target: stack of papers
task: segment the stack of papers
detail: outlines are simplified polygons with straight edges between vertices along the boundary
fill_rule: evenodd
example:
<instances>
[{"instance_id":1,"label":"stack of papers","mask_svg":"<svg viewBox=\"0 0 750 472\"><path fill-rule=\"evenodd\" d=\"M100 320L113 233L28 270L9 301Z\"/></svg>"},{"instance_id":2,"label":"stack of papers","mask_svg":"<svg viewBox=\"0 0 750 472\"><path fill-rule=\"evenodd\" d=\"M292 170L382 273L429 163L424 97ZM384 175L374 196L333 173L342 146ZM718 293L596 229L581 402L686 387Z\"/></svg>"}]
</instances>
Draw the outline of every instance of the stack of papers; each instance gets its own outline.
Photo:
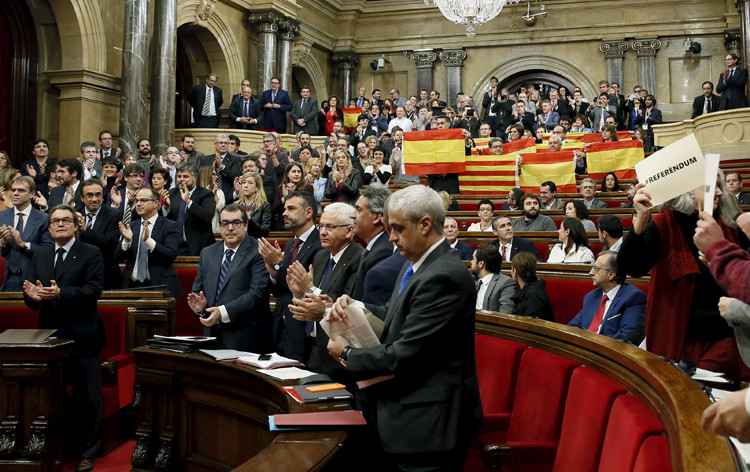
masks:
<instances>
[{"instance_id":1,"label":"stack of papers","mask_svg":"<svg viewBox=\"0 0 750 472\"><path fill-rule=\"evenodd\" d=\"M311 376L317 373L310 371L298 368L299 367L287 367L282 369L258 369L257 372L258 372L279 380L292 380L299 379Z\"/></svg>"},{"instance_id":2,"label":"stack of papers","mask_svg":"<svg viewBox=\"0 0 750 472\"><path fill-rule=\"evenodd\" d=\"M238 359L240 357L250 355L254 354L249 352L244 351L240 351L231 349L200 349L199 351L204 354L209 356L218 361Z\"/></svg>"},{"instance_id":3,"label":"stack of papers","mask_svg":"<svg viewBox=\"0 0 750 472\"><path fill-rule=\"evenodd\" d=\"M147 346L151 348L176 352L196 352L200 349L210 347L215 341L217 337L191 336L167 336L155 335L154 338L147 340Z\"/></svg>"},{"instance_id":4,"label":"stack of papers","mask_svg":"<svg viewBox=\"0 0 750 472\"><path fill-rule=\"evenodd\" d=\"M304 364L300 363L299 361L281 356L275 353L270 354L270 360L261 360L260 358L261 354L248 353L248 355L241 356L237 360L238 363L250 365L263 369L267 369L275 367L290 366L300 366L304 367Z\"/></svg>"}]
</instances>

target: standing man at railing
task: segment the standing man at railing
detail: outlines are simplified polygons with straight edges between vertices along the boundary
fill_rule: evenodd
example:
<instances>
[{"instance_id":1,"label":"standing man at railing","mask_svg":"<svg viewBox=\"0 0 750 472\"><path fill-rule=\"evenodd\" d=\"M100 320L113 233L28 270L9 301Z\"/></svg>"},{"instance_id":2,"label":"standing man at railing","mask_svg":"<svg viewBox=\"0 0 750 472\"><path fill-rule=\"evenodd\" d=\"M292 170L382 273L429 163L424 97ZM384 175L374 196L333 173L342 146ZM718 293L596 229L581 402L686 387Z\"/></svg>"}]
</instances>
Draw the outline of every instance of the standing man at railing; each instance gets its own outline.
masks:
<instances>
[{"instance_id":1,"label":"standing man at railing","mask_svg":"<svg viewBox=\"0 0 750 472\"><path fill-rule=\"evenodd\" d=\"M739 57L734 53L726 55L725 62L725 69L720 75L716 88L717 92L725 96L727 100L726 109L730 109L743 108L748 106L748 100L745 94L745 89L748 79L748 71L738 65Z\"/></svg>"},{"instance_id":2,"label":"standing man at railing","mask_svg":"<svg viewBox=\"0 0 750 472\"><path fill-rule=\"evenodd\" d=\"M205 85L196 85L188 96L188 101L193 108L193 119L195 128L218 128L220 119L220 108L223 103L222 89L215 85L218 79L218 74L210 73L205 80Z\"/></svg>"},{"instance_id":3,"label":"standing man at railing","mask_svg":"<svg viewBox=\"0 0 750 472\"><path fill-rule=\"evenodd\" d=\"M280 79L277 77L272 77L270 84L271 88L263 92L261 100L261 106L264 110L264 114L263 125L265 129L274 130L282 134L287 132L287 122L286 113L292 110L292 103L290 98L288 92L280 88Z\"/></svg>"}]
</instances>

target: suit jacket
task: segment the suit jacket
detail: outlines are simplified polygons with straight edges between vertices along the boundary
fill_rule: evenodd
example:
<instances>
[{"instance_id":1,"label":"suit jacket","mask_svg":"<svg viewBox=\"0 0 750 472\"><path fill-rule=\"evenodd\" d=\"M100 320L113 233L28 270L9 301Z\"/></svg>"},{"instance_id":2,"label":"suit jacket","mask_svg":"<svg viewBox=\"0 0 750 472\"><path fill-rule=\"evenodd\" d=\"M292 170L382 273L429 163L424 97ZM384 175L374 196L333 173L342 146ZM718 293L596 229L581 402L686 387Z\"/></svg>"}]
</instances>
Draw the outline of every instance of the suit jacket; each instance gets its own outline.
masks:
<instances>
[{"instance_id":1,"label":"suit jacket","mask_svg":"<svg viewBox=\"0 0 750 472\"><path fill-rule=\"evenodd\" d=\"M457 241L454 251L461 259L465 261L468 260L472 260L475 248L469 244L461 241Z\"/></svg>"},{"instance_id":2,"label":"suit jacket","mask_svg":"<svg viewBox=\"0 0 750 472\"><path fill-rule=\"evenodd\" d=\"M206 84L199 84L194 86L191 92L188 96L188 101L193 108L193 116L194 124L198 125L200 123L206 98ZM220 108L223 103L223 92L221 88L214 86L212 92L217 120L220 120Z\"/></svg>"},{"instance_id":3,"label":"suit jacket","mask_svg":"<svg viewBox=\"0 0 750 472\"><path fill-rule=\"evenodd\" d=\"M264 202L259 209L256 209L253 213L249 215L248 228L248 234L257 239L263 237L267 237L270 231L271 223L271 207L268 202Z\"/></svg>"},{"instance_id":4,"label":"suit jacket","mask_svg":"<svg viewBox=\"0 0 750 472\"><path fill-rule=\"evenodd\" d=\"M57 328L56 337L74 340L74 355L81 356L96 357L106 344L105 332L97 308L97 302L103 290L103 260L100 249L76 240L55 274L55 249L53 245L42 248L34 254L28 275L30 280L40 280L44 286L49 286L51 280L55 280L60 290L60 296L56 299L36 302L25 296L25 303L31 308L39 311L39 329Z\"/></svg>"},{"instance_id":5,"label":"suit jacket","mask_svg":"<svg viewBox=\"0 0 750 472\"><path fill-rule=\"evenodd\" d=\"M295 359L301 362L305 362L305 323L293 318L288 306L292 301L293 296L290 291L286 282L286 277L293 245L294 238L284 245L284 259L280 266L274 283L269 288L276 298L276 304L273 316L273 336L278 352L287 357ZM315 254L321 249L319 231L315 228L306 240L300 247L296 258L306 269L312 262Z\"/></svg>"},{"instance_id":6,"label":"suit jacket","mask_svg":"<svg viewBox=\"0 0 750 472\"><path fill-rule=\"evenodd\" d=\"M520 237L516 237L514 236L511 242L511 250L510 261L520 252L530 252L536 257L538 261L542 262L541 256L533 242ZM491 244L499 248L500 244L498 239L491 241L490 245Z\"/></svg>"},{"instance_id":7,"label":"suit jacket","mask_svg":"<svg viewBox=\"0 0 750 472\"><path fill-rule=\"evenodd\" d=\"M119 219L122 220L124 212L126 196L127 191L127 187L123 186L117 190L121 200L120 206L116 208L112 207L112 203L111 194L107 193L105 202L107 206L108 206L119 213ZM136 220L140 220L140 217L136 211L133 204L131 214L131 222Z\"/></svg>"},{"instance_id":8,"label":"suit jacket","mask_svg":"<svg viewBox=\"0 0 750 472\"><path fill-rule=\"evenodd\" d=\"M559 198L555 197L555 199L550 209L551 210L557 210L564 209L565 205L565 204L561 198ZM545 207L544 204L543 204L542 208L544 211Z\"/></svg>"},{"instance_id":9,"label":"suit jacket","mask_svg":"<svg viewBox=\"0 0 750 472\"><path fill-rule=\"evenodd\" d=\"M171 206L166 218L178 223L181 229L184 227L185 242L187 243L187 252L184 248L180 250L180 255L198 256L204 248L214 244L216 240L212 225L212 220L216 210L216 206L213 192L204 188L196 186L190 198L192 203L189 208L185 206L184 215L179 215L184 203L180 195L179 187L174 188L169 191Z\"/></svg>"},{"instance_id":10,"label":"suit jacket","mask_svg":"<svg viewBox=\"0 0 750 472\"><path fill-rule=\"evenodd\" d=\"M121 221L121 215L117 210L102 204L94 223L92 230L87 230L80 234L79 241L98 247L102 253L104 264L104 289L120 289L122 285L122 280L120 268L115 258L115 254L120 236L118 223ZM85 220L85 209L83 215Z\"/></svg>"},{"instance_id":11,"label":"suit jacket","mask_svg":"<svg viewBox=\"0 0 750 472\"><path fill-rule=\"evenodd\" d=\"M233 202L234 183L234 179L242 175L242 163L240 158L234 155L228 153L224 156L223 161L224 167L216 172L222 177L222 190L225 195L225 202Z\"/></svg>"},{"instance_id":12,"label":"suit jacket","mask_svg":"<svg viewBox=\"0 0 750 472\"><path fill-rule=\"evenodd\" d=\"M244 97L240 96L234 96L231 102L229 111L230 117L230 128L236 129L257 130L258 128L258 122L251 124L242 123L237 121L237 119L244 116ZM259 120L261 109L258 100L254 97L250 97L248 107L248 113L246 116Z\"/></svg>"},{"instance_id":13,"label":"suit jacket","mask_svg":"<svg viewBox=\"0 0 750 472\"><path fill-rule=\"evenodd\" d=\"M367 305L368 310L385 320L379 347L353 349L348 356L346 371L357 377L368 378L384 375L395 377L369 388L368 393L374 401L379 440L388 454L428 453L459 448L478 433L482 417L474 355L475 286L463 263L453 253L444 239L427 257L400 294L396 288L386 306ZM396 281L399 285L410 263L405 262Z\"/></svg>"},{"instance_id":14,"label":"suit jacket","mask_svg":"<svg viewBox=\"0 0 750 472\"><path fill-rule=\"evenodd\" d=\"M0 251L6 263L5 267L4 282L0 291L22 291L22 286L7 286L9 272L20 270L20 274L23 279L27 279L31 266L32 258L35 252L47 246L53 246L53 241L49 232L47 222L47 214L32 208L29 217L24 219L24 227L21 236L24 241L30 244L29 249L18 247L12 238L8 245L4 246ZM0 212L0 226L5 225L15 228L15 207Z\"/></svg>"},{"instance_id":15,"label":"suit jacket","mask_svg":"<svg viewBox=\"0 0 750 472\"><path fill-rule=\"evenodd\" d=\"M605 108L598 106L596 106L587 113L590 122L590 126L593 132L597 133L601 131L602 114L605 121L608 116L614 116L616 119L617 107L613 105L609 105Z\"/></svg>"},{"instance_id":16,"label":"suit jacket","mask_svg":"<svg viewBox=\"0 0 750 472\"><path fill-rule=\"evenodd\" d=\"M608 205L604 202L595 198L594 197L591 204L590 209L607 209ZM584 203L585 205L585 200Z\"/></svg>"},{"instance_id":17,"label":"suit jacket","mask_svg":"<svg viewBox=\"0 0 750 472\"><path fill-rule=\"evenodd\" d=\"M295 101L292 106L290 116L293 123L293 133L295 134L301 131L306 131L311 135L317 135L318 131L317 115L318 111L318 103L316 99L308 98L303 108L302 106L302 99ZM301 127L297 124L297 120L301 118L305 121L305 126Z\"/></svg>"},{"instance_id":18,"label":"suit jacket","mask_svg":"<svg viewBox=\"0 0 750 472\"><path fill-rule=\"evenodd\" d=\"M395 287L398 275L407 259L401 255L400 251L396 250L390 256L373 267L365 274L364 289L361 301L366 304L383 305L390 299Z\"/></svg>"},{"instance_id":19,"label":"suit jacket","mask_svg":"<svg viewBox=\"0 0 750 472\"><path fill-rule=\"evenodd\" d=\"M695 98L692 107L691 120L698 116L703 115L706 99L706 95L701 95ZM712 93L711 96L711 112L721 111L726 109L727 105L727 100L725 96L718 96Z\"/></svg>"},{"instance_id":20,"label":"suit jacket","mask_svg":"<svg viewBox=\"0 0 750 472\"><path fill-rule=\"evenodd\" d=\"M365 290L365 277L370 270L378 264L392 255L393 251L393 245L389 240L389 234L383 230L374 242L372 247L366 254L362 254L358 269L356 273L356 281L351 296L356 300L361 300Z\"/></svg>"},{"instance_id":21,"label":"suit jacket","mask_svg":"<svg viewBox=\"0 0 750 472\"><path fill-rule=\"evenodd\" d=\"M230 319L228 323L220 322L210 327L204 327L204 336L217 336L222 348L261 353L274 351L271 335L271 317L268 298L268 276L263 259L259 254L257 240L250 236L246 236L237 248L229 266L222 287L218 287L219 275L224 255L224 242L219 241L203 249L200 254L197 275L192 287L192 293L204 292L208 307L224 306Z\"/></svg>"},{"instance_id":22,"label":"suit jacket","mask_svg":"<svg viewBox=\"0 0 750 472\"><path fill-rule=\"evenodd\" d=\"M151 283L155 285L166 285L174 298L182 297L183 293L173 262L177 255L177 249L182 239L182 230L178 224L159 215L155 223L151 229L150 236L156 243L155 249L148 254L148 267ZM130 288L132 283L131 277L136 263L138 243L141 237L141 219L131 223L131 229L133 233L133 240L128 250L122 250L122 244L117 244L116 257L118 261L124 261L126 265L123 273L122 288Z\"/></svg>"},{"instance_id":23,"label":"suit jacket","mask_svg":"<svg viewBox=\"0 0 750 472\"><path fill-rule=\"evenodd\" d=\"M59 186L50 190L48 201L48 211L58 205L63 204L65 198L68 190L68 188L63 186ZM81 191L83 186L83 182L80 182L75 192L74 197L73 206L77 212L83 212L85 207L81 199Z\"/></svg>"},{"instance_id":24,"label":"suit jacket","mask_svg":"<svg viewBox=\"0 0 750 472\"><path fill-rule=\"evenodd\" d=\"M644 321L647 299L646 293L629 283L623 283L611 303L603 321L599 334L621 340L629 340L636 344L642 341L644 329ZM582 310L567 325L587 330L593 319L604 293L601 288L596 288L584 297Z\"/></svg>"},{"instance_id":25,"label":"suit jacket","mask_svg":"<svg viewBox=\"0 0 750 472\"><path fill-rule=\"evenodd\" d=\"M732 109L748 107L748 100L745 94L745 88L748 78L748 73L747 69L737 66L735 72L728 78L725 84L723 71L716 86L716 92L721 94L726 97L727 101L726 109Z\"/></svg>"},{"instance_id":26,"label":"suit jacket","mask_svg":"<svg viewBox=\"0 0 750 472\"><path fill-rule=\"evenodd\" d=\"M650 139L653 140L653 125L660 124L662 123L662 111L654 107L651 111L650 116L646 119L646 110L644 107L642 114L636 117L635 122L635 126L642 126L644 123L648 125L646 132Z\"/></svg>"},{"instance_id":27,"label":"suit jacket","mask_svg":"<svg viewBox=\"0 0 750 472\"><path fill-rule=\"evenodd\" d=\"M276 94L275 100L272 99L272 90L268 89L262 93L261 103L261 107L264 111L263 125L265 129L270 129L275 130L280 133L286 133L287 127L287 122L286 113L292 110L292 103L286 90L279 89ZM267 103L279 104L281 108L277 109L273 108L268 109L264 108Z\"/></svg>"},{"instance_id":28,"label":"suit jacket","mask_svg":"<svg viewBox=\"0 0 750 472\"><path fill-rule=\"evenodd\" d=\"M342 196L342 201L351 205L355 204L359 196L359 191L362 186L362 173L357 169L351 169L349 173L344 180L341 189L337 190L334 182L332 178L328 178L325 194L325 197L330 199L334 202L338 201L339 194Z\"/></svg>"},{"instance_id":29,"label":"suit jacket","mask_svg":"<svg viewBox=\"0 0 750 472\"><path fill-rule=\"evenodd\" d=\"M740 192L737 196L737 201L739 205L750 205L750 195L744 192Z\"/></svg>"},{"instance_id":30,"label":"suit jacket","mask_svg":"<svg viewBox=\"0 0 750 472\"><path fill-rule=\"evenodd\" d=\"M554 111L549 111L548 115L546 120L542 120L543 114L539 114L537 120L535 124L535 129L543 125L547 131L550 132L557 126L559 122L560 114Z\"/></svg>"},{"instance_id":31,"label":"suit jacket","mask_svg":"<svg viewBox=\"0 0 750 472\"><path fill-rule=\"evenodd\" d=\"M508 314L512 313L515 305L511 297L515 294L515 282L509 277L501 273L494 274L488 285L488 289L486 290L482 304L482 309L490 311L495 311Z\"/></svg>"},{"instance_id":32,"label":"suit jacket","mask_svg":"<svg viewBox=\"0 0 750 472\"><path fill-rule=\"evenodd\" d=\"M316 253L312 264L314 277L313 283L332 299L335 300L342 295L346 294L352 296L357 272L363 247L353 240L346 248L336 264L324 286L320 284L331 254L327 249L321 249ZM327 349L329 338L318 323L316 329L315 346L311 352L307 363L310 368L319 373L323 373L343 381L344 369L342 365L331 357Z\"/></svg>"}]
</instances>

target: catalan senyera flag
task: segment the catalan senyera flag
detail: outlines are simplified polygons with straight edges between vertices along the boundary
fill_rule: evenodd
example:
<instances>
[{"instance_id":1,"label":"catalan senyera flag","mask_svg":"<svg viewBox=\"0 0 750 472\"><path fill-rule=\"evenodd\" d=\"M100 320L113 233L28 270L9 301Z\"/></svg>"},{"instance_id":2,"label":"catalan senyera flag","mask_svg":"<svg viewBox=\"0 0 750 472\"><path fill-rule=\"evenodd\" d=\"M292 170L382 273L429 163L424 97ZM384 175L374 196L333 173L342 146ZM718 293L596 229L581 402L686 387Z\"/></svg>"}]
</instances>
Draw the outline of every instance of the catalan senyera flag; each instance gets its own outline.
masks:
<instances>
[{"instance_id":1,"label":"catalan senyera flag","mask_svg":"<svg viewBox=\"0 0 750 472\"><path fill-rule=\"evenodd\" d=\"M568 132L565 136L565 141L570 143L571 142L575 142L580 141L583 136L590 133L588 132ZM542 139L545 145L552 133L544 133Z\"/></svg>"},{"instance_id":2,"label":"catalan senyera flag","mask_svg":"<svg viewBox=\"0 0 750 472\"><path fill-rule=\"evenodd\" d=\"M580 141L586 143L593 143L602 142L602 133L587 133L586 135L580 138ZM632 140L632 136L629 131L617 131L617 136L620 141L628 140Z\"/></svg>"},{"instance_id":3,"label":"catalan senyera flag","mask_svg":"<svg viewBox=\"0 0 750 472\"><path fill-rule=\"evenodd\" d=\"M344 128L345 132L349 132L355 130L358 124L357 120L362 111L362 107L355 107L351 108L341 108L344 116Z\"/></svg>"},{"instance_id":4,"label":"catalan senyera flag","mask_svg":"<svg viewBox=\"0 0 750 472\"><path fill-rule=\"evenodd\" d=\"M503 144L503 155L491 155L480 151L476 152L472 151L472 156L466 159L466 171L459 175L460 193L469 195L500 194L506 195L508 191L516 186L516 159L519 154L535 153L533 137L522 140Z\"/></svg>"},{"instance_id":5,"label":"catalan senyera flag","mask_svg":"<svg viewBox=\"0 0 750 472\"><path fill-rule=\"evenodd\" d=\"M558 193L576 193L574 150L564 150L556 152L541 152L523 155L523 163L520 167L521 171L519 178L520 187L524 192L538 194L542 183L549 180L555 182Z\"/></svg>"},{"instance_id":6,"label":"catalan senyera flag","mask_svg":"<svg viewBox=\"0 0 750 472\"><path fill-rule=\"evenodd\" d=\"M443 130L412 131L404 133L404 163L406 175L437 174L464 172L466 164L465 147L465 139L460 128Z\"/></svg>"},{"instance_id":7,"label":"catalan senyera flag","mask_svg":"<svg viewBox=\"0 0 750 472\"><path fill-rule=\"evenodd\" d=\"M603 143L593 143L587 148L586 155L588 173L589 177L602 180L607 172L614 172L618 179L637 179L636 173L633 166L644 159L644 155L643 144L637 140L627 140L625 141L619 141Z\"/></svg>"},{"instance_id":8,"label":"catalan senyera flag","mask_svg":"<svg viewBox=\"0 0 750 472\"><path fill-rule=\"evenodd\" d=\"M481 154L489 152L488 145L489 147L489 142L491 138L477 138L473 140L475 146L472 150L472 154Z\"/></svg>"}]
</instances>

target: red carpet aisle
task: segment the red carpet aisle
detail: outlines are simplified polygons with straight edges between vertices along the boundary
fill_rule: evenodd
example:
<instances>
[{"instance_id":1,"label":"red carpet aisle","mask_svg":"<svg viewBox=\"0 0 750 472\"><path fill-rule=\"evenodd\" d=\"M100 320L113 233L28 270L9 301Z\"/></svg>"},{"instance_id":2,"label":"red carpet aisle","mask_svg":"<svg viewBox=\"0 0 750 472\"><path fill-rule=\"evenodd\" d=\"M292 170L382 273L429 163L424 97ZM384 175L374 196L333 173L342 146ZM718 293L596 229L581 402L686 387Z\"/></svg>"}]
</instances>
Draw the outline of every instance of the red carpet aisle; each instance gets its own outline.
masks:
<instances>
[{"instance_id":1,"label":"red carpet aisle","mask_svg":"<svg viewBox=\"0 0 750 472\"><path fill-rule=\"evenodd\" d=\"M135 445L135 441L128 441L113 451L108 455L104 457L96 459L94 472L125 472L131 470L131 458ZM78 461L72 461L65 464L63 468L63 472L73 472Z\"/></svg>"}]
</instances>

